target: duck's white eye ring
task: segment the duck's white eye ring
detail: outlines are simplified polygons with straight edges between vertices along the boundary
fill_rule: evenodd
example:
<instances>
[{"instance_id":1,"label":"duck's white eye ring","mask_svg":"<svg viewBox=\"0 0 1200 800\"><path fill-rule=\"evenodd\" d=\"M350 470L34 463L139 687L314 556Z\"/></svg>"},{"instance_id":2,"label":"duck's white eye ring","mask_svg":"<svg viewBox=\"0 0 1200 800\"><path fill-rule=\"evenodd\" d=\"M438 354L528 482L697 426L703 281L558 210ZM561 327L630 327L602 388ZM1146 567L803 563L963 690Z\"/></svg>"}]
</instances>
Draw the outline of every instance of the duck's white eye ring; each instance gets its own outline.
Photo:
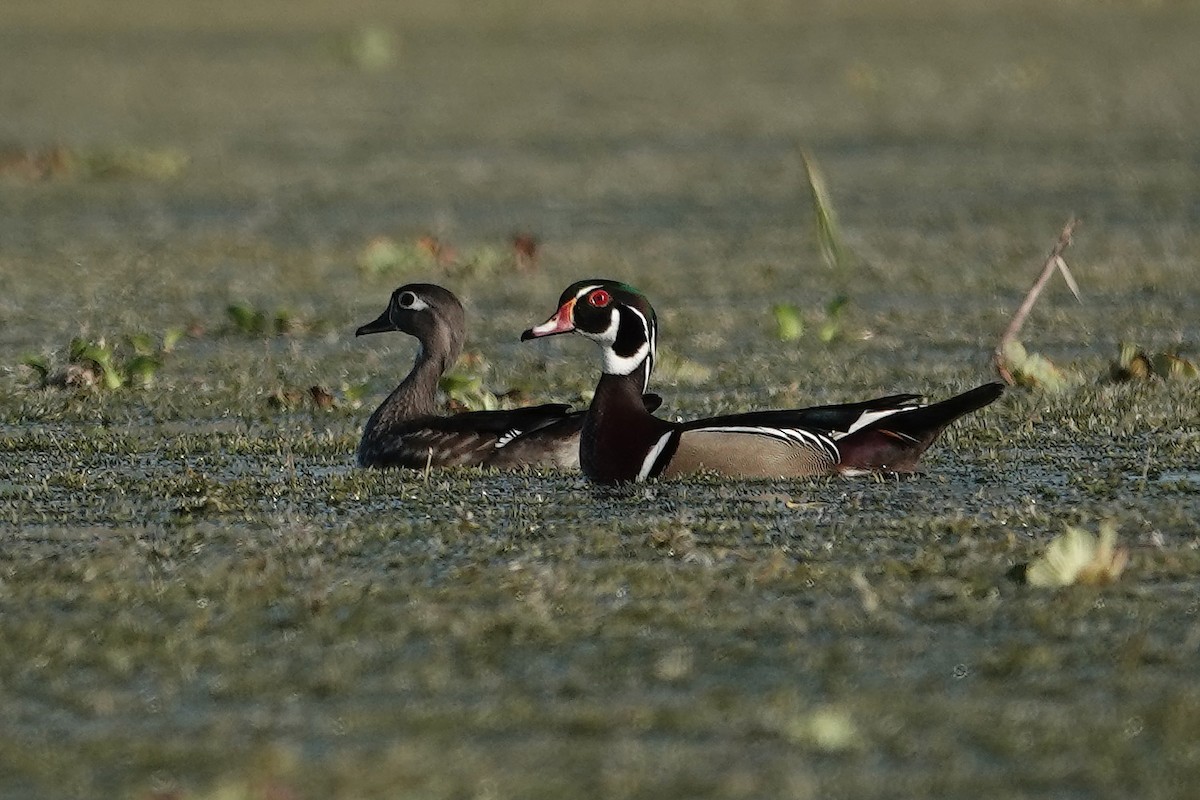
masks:
<instances>
[{"instance_id":1,"label":"duck's white eye ring","mask_svg":"<svg viewBox=\"0 0 1200 800\"><path fill-rule=\"evenodd\" d=\"M397 299L398 305L403 308L413 308L417 303L417 298L414 292L406 291L401 293Z\"/></svg>"}]
</instances>

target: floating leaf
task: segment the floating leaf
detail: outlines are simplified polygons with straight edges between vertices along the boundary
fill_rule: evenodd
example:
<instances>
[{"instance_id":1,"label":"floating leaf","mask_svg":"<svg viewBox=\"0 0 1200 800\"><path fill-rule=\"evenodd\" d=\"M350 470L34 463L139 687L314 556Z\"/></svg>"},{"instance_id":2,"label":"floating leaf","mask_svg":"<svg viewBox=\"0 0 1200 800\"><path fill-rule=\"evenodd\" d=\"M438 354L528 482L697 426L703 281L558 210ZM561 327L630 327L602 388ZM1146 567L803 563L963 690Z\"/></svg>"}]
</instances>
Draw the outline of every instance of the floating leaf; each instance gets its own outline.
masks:
<instances>
[{"instance_id":1,"label":"floating leaf","mask_svg":"<svg viewBox=\"0 0 1200 800\"><path fill-rule=\"evenodd\" d=\"M152 385L156 372L162 367L162 362L157 357L150 355L137 355L126 365L125 370L130 380L144 386Z\"/></svg>"},{"instance_id":2,"label":"floating leaf","mask_svg":"<svg viewBox=\"0 0 1200 800\"><path fill-rule=\"evenodd\" d=\"M1039 354L1029 354L1020 342L1014 340L1006 343L1003 352L1004 362L1017 385L1029 388L1038 388L1048 392L1055 392L1063 390L1069 384L1066 375L1047 359Z\"/></svg>"},{"instance_id":3,"label":"floating leaf","mask_svg":"<svg viewBox=\"0 0 1200 800\"><path fill-rule=\"evenodd\" d=\"M772 306L772 312L775 323L775 335L781 341L794 341L800 338L804 332L804 323L799 309L793 304L782 303Z\"/></svg>"},{"instance_id":4,"label":"floating leaf","mask_svg":"<svg viewBox=\"0 0 1200 800\"><path fill-rule=\"evenodd\" d=\"M234 329L245 334L259 336L292 334L313 327L314 323L303 320L291 310L282 308L274 311L256 308L247 304L232 304L226 307L227 316L233 324Z\"/></svg>"},{"instance_id":5,"label":"floating leaf","mask_svg":"<svg viewBox=\"0 0 1200 800\"><path fill-rule=\"evenodd\" d=\"M1128 550L1116 547L1117 531L1114 521L1106 521L1100 524L1098 537L1079 527L1067 526L1066 531L1051 542L1045 554L1028 565L1025 572L1025 581L1032 586L1055 587L1071 585L1099 585L1113 582L1119 578L1128 560Z\"/></svg>"},{"instance_id":6,"label":"floating leaf","mask_svg":"<svg viewBox=\"0 0 1200 800\"><path fill-rule=\"evenodd\" d=\"M463 251L432 235L424 235L408 242L398 242L386 236L375 237L358 253L357 266L362 273L374 276L418 275L435 269L459 277L485 277L490 275L518 271L527 272L536 269L537 241L532 235L520 234L514 236L509 245L486 244Z\"/></svg>"},{"instance_id":7,"label":"floating leaf","mask_svg":"<svg viewBox=\"0 0 1200 800\"><path fill-rule=\"evenodd\" d=\"M143 333L128 335L127 340L130 346L137 355L147 355L157 351L154 340L150 335Z\"/></svg>"},{"instance_id":8,"label":"floating leaf","mask_svg":"<svg viewBox=\"0 0 1200 800\"><path fill-rule=\"evenodd\" d=\"M1110 376L1114 381L1151 380L1156 378L1166 380L1194 380L1200 377L1200 371L1195 363L1180 355L1176 349L1150 354L1133 344L1122 341L1119 345L1119 353L1117 361L1110 365Z\"/></svg>"},{"instance_id":9,"label":"floating leaf","mask_svg":"<svg viewBox=\"0 0 1200 800\"><path fill-rule=\"evenodd\" d=\"M177 343L182 339L185 334L184 328L168 328L163 334L162 341L161 352L168 353L172 351Z\"/></svg>"},{"instance_id":10,"label":"floating leaf","mask_svg":"<svg viewBox=\"0 0 1200 800\"><path fill-rule=\"evenodd\" d=\"M1155 373L1166 379L1196 379L1200 374L1195 364L1174 352L1162 352L1154 355L1152 359Z\"/></svg>"},{"instance_id":11,"label":"floating leaf","mask_svg":"<svg viewBox=\"0 0 1200 800\"><path fill-rule=\"evenodd\" d=\"M367 394L369 390L369 384L364 383L349 385L343 383L342 394L346 400L356 406L360 403Z\"/></svg>"},{"instance_id":12,"label":"floating leaf","mask_svg":"<svg viewBox=\"0 0 1200 800\"><path fill-rule=\"evenodd\" d=\"M72 363L96 372L106 389L113 390L120 388L125 382L125 376L118 371L114 364L114 355L112 350L103 339L94 342L77 337L72 340L69 350L69 359Z\"/></svg>"},{"instance_id":13,"label":"floating leaf","mask_svg":"<svg viewBox=\"0 0 1200 800\"><path fill-rule=\"evenodd\" d=\"M68 345L67 364L54 371L44 359L27 359L26 363L38 372L44 386L51 386L92 389L98 386L111 391L132 384L149 386L162 365L165 351L154 346L155 337L140 333L122 336L120 347L111 345L103 338L92 340L75 336Z\"/></svg>"},{"instance_id":14,"label":"floating leaf","mask_svg":"<svg viewBox=\"0 0 1200 800\"><path fill-rule=\"evenodd\" d=\"M417 239L415 245L416 249L432 259L436 263L442 265L452 263L455 259L455 249L433 235L426 234Z\"/></svg>"},{"instance_id":15,"label":"floating leaf","mask_svg":"<svg viewBox=\"0 0 1200 800\"><path fill-rule=\"evenodd\" d=\"M358 255L357 263L360 270L366 273L378 275L394 271L401 260L401 254L398 247L394 241L387 237L376 237L368 242Z\"/></svg>"},{"instance_id":16,"label":"floating leaf","mask_svg":"<svg viewBox=\"0 0 1200 800\"><path fill-rule=\"evenodd\" d=\"M824 707L813 709L794 709L789 707L766 709L763 713L763 720L766 726L793 743L813 747L828 752L840 752L857 748L861 743L861 735L850 714L843 709L836 707Z\"/></svg>"},{"instance_id":17,"label":"floating leaf","mask_svg":"<svg viewBox=\"0 0 1200 800\"><path fill-rule=\"evenodd\" d=\"M1110 368L1110 376L1114 381L1145 380L1154 376L1154 368L1145 352L1132 343L1121 341L1119 345L1119 353L1117 362L1113 363Z\"/></svg>"},{"instance_id":18,"label":"floating leaf","mask_svg":"<svg viewBox=\"0 0 1200 800\"><path fill-rule=\"evenodd\" d=\"M231 304L226 308L227 314L237 329L243 332L253 334L259 334L264 332L266 327L266 318L264 313L248 305L240 304Z\"/></svg>"},{"instance_id":19,"label":"floating leaf","mask_svg":"<svg viewBox=\"0 0 1200 800\"><path fill-rule=\"evenodd\" d=\"M274 333L281 335L291 333L299 330L302 326L296 316L292 311L285 309L280 309L274 315L271 328Z\"/></svg>"}]
</instances>

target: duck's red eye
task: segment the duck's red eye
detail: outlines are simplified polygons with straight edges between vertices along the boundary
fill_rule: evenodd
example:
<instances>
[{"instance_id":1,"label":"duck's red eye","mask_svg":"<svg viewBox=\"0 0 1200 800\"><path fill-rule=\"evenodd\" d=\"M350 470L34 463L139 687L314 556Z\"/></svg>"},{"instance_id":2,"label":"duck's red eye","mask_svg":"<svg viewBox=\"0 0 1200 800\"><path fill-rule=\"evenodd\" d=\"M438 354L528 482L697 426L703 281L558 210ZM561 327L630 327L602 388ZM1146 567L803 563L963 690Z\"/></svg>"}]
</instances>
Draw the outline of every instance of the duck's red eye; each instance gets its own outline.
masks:
<instances>
[{"instance_id":1,"label":"duck's red eye","mask_svg":"<svg viewBox=\"0 0 1200 800\"><path fill-rule=\"evenodd\" d=\"M606 291L602 289L598 289L588 295L588 303L595 307L600 308L608 306L611 301L611 295Z\"/></svg>"}]
</instances>

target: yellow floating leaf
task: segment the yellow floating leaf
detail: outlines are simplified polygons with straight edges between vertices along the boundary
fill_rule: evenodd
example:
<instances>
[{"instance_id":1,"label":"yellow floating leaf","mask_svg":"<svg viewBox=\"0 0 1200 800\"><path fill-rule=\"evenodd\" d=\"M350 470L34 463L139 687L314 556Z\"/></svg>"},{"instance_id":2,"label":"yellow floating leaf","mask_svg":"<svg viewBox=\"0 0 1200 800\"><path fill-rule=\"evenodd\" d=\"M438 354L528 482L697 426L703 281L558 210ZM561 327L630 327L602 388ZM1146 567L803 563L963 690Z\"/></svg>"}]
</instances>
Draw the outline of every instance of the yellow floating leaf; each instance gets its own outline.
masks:
<instances>
[{"instance_id":1,"label":"yellow floating leaf","mask_svg":"<svg viewBox=\"0 0 1200 800\"><path fill-rule=\"evenodd\" d=\"M763 715L766 726L793 743L828 752L841 752L857 748L861 743L861 735L853 719L845 709L830 706L813 709L803 709L779 708L770 710Z\"/></svg>"},{"instance_id":2,"label":"yellow floating leaf","mask_svg":"<svg viewBox=\"0 0 1200 800\"><path fill-rule=\"evenodd\" d=\"M1200 372L1195 363L1182 356L1174 349L1156 353L1149 353L1134 344L1122 341L1119 345L1118 360L1110 365L1110 377L1115 381L1151 380L1157 378L1165 380L1193 380L1200 376Z\"/></svg>"},{"instance_id":3,"label":"yellow floating leaf","mask_svg":"<svg viewBox=\"0 0 1200 800\"><path fill-rule=\"evenodd\" d=\"M1100 585L1114 582L1121 574L1128 561L1128 550L1116 546L1117 533L1115 523L1107 520L1100 525L1099 535L1095 536L1082 528L1067 526L1066 531L1052 541L1045 554L1029 564L1025 574L1027 583L1034 586L1053 587L1072 585Z\"/></svg>"},{"instance_id":4,"label":"yellow floating leaf","mask_svg":"<svg viewBox=\"0 0 1200 800\"><path fill-rule=\"evenodd\" d=\"M1065 374L1046 358L1036 353L1029 353L1020 342L1014 340L1006 343L1003 353L1004 362L1017 384L1029 388L1038 388L1051 392L1059 391L1065 388L1068 382Z\"/></svg>"}]
</instances>

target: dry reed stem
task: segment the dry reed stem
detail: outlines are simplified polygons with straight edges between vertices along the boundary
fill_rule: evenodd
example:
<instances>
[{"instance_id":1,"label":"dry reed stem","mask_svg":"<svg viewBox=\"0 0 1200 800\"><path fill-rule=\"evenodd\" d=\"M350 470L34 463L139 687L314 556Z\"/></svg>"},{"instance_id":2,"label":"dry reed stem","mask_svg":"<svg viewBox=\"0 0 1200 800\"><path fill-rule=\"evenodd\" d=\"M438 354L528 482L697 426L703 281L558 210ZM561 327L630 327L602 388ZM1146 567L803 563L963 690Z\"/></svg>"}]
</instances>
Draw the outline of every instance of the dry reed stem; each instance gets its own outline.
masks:
<instances>
[{"instance_id":1,"label":"dry reed stem","mask_svg":"<svg viewBox=\"0 0 1200 800\"><path fill-rule=\"evenodd\" d=\"M1060 271L1078 301L1080 297L1078 286L1061 255L1071 243L1074 229L1080 222L1072 215L1066 223L1043 265L1042 270L1012 318L1007 328L1001 337L994 352L993 360L1000 377L1009 385L1015 385L1016 381L1007 367L1004 354L1007 347L1015 339L1042 290L1052 274L1056 269Z\"/></svg>"}]
</instances>

